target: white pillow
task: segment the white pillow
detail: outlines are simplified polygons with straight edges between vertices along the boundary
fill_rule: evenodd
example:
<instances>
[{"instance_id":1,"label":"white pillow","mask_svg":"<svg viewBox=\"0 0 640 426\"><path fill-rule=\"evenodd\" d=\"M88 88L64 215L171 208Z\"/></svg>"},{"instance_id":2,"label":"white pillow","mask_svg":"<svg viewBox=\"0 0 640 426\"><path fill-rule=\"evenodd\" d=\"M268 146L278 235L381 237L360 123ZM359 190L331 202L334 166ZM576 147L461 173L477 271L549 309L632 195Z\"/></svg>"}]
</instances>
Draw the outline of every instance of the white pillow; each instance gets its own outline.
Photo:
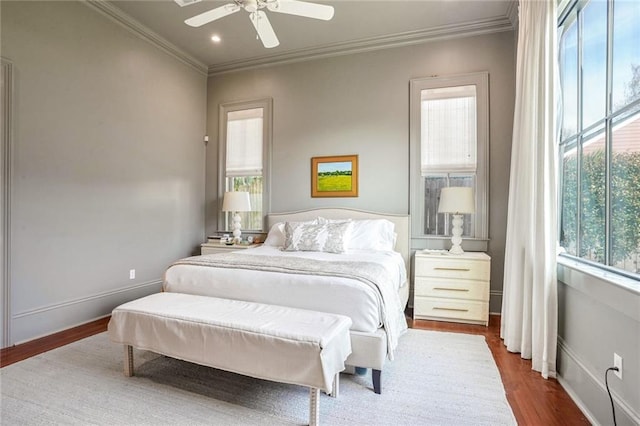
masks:
<instances>
[{"instance_id":1,"label":"white pillow","mask_svg":"<svg viewBox=\"0 0 640 426\"><path fill-rule=\"evenodd\" d=\"M288 251L314 251L334 253L343 253L346 249L345 244L350 224L349 222L333 223L305 223L285 222L284 227L285 241L283 250Z\"/></svg>"},{"instance_id":2,"label":"white pillow","mask_svg":"<svg viewBox=\"0 0 640 426\"><path fill-rule=\"evenodd\" d=\"M347 249L360 249L382 251L390 251L394 250L396 237L394 230L395 226L392 222L386 219L365 219L363 220L353 220L350 231L349 238L347 245Z\"/></svg>"},{"instance_id":3,"label":"white pillow","mask_svg":"<svg viewBox=\"0 0 640 426\"><path fill-rule=\"evenodd\" d=\"M267 246L280 247L284 246L285 239L284 230L284 222L280 222L273 225L269 231L267 236L263 244Z\"/></svg>"}]
</instances>

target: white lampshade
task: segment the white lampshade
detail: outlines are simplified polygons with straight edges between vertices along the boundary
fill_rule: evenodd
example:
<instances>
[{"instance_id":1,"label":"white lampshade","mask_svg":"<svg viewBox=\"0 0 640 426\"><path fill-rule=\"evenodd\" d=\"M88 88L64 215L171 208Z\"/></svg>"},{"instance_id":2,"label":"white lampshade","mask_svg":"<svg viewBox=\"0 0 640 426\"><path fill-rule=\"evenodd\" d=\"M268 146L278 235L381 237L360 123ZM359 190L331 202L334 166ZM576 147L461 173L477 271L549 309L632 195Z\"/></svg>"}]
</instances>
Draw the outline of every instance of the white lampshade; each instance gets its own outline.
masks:
<instances>
[{"instance_id":1,"label":"white lampshade","mask_svg":"<svg viewBox=\"0 0 640 426\"><path fill-rule=\"evenodd\" d=\"M452 254L461 254L465 252L462 248L463 221L463 214L475 213L475 204L473 188L465 187L449 187L441 189L440 198L438 209L439 213L452 213L452 248L448 251Z\"/></svg>"},{"instance_id":2,"label":"white lampshade","mask_svg":"<svg viewBox=\"0 0 640 426\"><path fill-rule=\"evenodd\" d=\"M438 209L438 213L445 213L464 214L475 213L475 204L473 188L467 187L449 187L441 189L439 204Z\"/></svg>"},{"instance_id":3,"label":"white lampshade","mask_svg":"<svg viewBox=\"0 0 640 426\"><path fill-rule=\"evenodd\" d=\"M229 212L238 212L251 211L250 200L248 192L226 192L224 196L222 211Z\"/></svg>"}]
</instances>

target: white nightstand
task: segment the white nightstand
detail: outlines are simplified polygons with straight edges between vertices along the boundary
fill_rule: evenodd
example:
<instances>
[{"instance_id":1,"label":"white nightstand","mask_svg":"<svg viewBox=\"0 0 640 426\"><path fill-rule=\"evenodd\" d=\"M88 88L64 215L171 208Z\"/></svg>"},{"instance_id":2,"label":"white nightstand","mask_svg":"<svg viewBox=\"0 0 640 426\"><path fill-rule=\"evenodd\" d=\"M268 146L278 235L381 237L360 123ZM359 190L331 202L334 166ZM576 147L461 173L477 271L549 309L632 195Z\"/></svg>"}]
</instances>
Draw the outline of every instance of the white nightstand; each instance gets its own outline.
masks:
<instances>
[{"instance_id":1,"label":"white nightstand","mask_svg":"<svg viewBox=\"0 0 640 426\"><path fill-rule=\"evenodd\" d=\"M414 319L425 319L488 325L490 281L490 257L484 253L468 252L458 255L425 253L418 251L415 253L414 274Z\"/></svg>"},{"instance_id":2,"label":"white nightstand","mask_svg":"<svg viewBox=\"0 0 640 426\"><path fill-rule=\"evenodd\" d=\"M205 243L201 244L201 254L204 255L210 254L223 253L237 250L253 248L260 246L262 244L238 244L230 245L222 244L218 242L212 243Z\"/></svg>"}]
</instances>

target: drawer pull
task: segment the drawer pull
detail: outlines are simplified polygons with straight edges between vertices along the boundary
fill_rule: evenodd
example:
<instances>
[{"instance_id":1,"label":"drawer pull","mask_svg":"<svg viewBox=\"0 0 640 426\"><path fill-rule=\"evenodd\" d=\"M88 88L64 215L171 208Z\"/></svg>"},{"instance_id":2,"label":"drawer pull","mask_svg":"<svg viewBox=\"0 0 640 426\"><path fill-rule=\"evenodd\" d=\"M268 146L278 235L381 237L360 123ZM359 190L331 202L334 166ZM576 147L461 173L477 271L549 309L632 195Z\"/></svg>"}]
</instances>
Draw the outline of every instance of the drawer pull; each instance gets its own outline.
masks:
<instances>
[{"instance_id":1,"label":"drawer pull","mask_svg":"<svg viewBox=\"0 0 640 426\"><path fill-rule=\"evenodd\" d=\"M462 271L467 272L471 270L468 268L457 268L439 267L434 267L435 270L439 270L454 271Z\"/></svg>"},{"instance_id":2,"label":"drawer pull","mask_svg":"<svg viewBox=\"0 0 640 426\"><path fill-rule=\"evenodd\" d=\"M450 308L448 308L434 307L433 310L440 310L449 311L464 312L468 312L468 309Z\"/></svg>"},{"instance_id":3,"label":"drawer pull","mask_svg":"<svg viewBox=\"0 0 640 426\"><path fill-rule=\"evenodd\" d=\"M467 289L451 288L449 288L435 287L432 289L437 290L450 291L467 292L471 290Z\"/></svg>"}]
</instances>

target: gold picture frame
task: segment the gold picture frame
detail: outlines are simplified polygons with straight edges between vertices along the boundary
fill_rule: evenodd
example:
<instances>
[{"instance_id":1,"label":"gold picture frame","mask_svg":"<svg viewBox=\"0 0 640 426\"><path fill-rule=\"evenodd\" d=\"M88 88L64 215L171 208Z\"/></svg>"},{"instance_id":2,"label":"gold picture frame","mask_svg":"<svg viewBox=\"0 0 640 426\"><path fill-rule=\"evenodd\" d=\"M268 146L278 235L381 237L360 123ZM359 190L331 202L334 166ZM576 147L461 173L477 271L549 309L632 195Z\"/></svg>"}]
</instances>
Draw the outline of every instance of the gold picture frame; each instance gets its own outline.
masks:
<instances>
[{"instance_id":1,"label":"gold picture frame","mask_svg":"<svg viewBox=\"0 0 640 426\"><path fill-rule=\"evenodd\" d=\"M339 156L311 157L311 197L358 197L358 155L345 155Z\"/></svg>"}]
</instances>

